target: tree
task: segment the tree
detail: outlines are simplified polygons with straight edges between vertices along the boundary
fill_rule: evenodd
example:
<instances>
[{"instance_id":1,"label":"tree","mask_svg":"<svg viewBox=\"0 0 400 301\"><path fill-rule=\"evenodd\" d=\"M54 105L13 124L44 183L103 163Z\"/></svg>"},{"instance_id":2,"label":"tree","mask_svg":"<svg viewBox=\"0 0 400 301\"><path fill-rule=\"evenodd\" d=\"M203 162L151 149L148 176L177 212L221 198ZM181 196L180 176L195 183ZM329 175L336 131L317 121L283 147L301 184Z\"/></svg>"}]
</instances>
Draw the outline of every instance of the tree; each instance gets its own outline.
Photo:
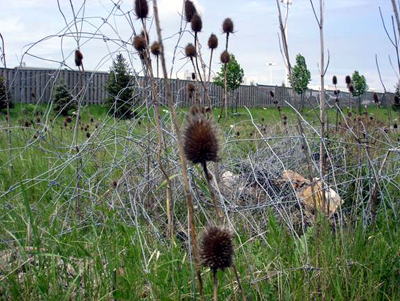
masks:
<instances>
[{"instance_id":1,"label":"tree","mask_svg":"<svg viewBox=\"0 0 400 301\"><path fill-rule=\"evenodd\" d=\"M226 75L227 89L229 93L239 88L243 80L244 75L244 71L236 60L235 56L232 53L226 67ZM214 79L214 83L218 86L224 88L225 66L223 65L217 75ZM227 115L228 109L226 106L226 113ZM220 115L222 116L222 106ZM224 105L227 106L227 103ZM233 105L232 110L233 112Z\"/></svg>"},{"instance_id":2,"label":"tree","mask_svg":"<svg viewBox=\"0 0 400 301\"><path fill-rule=\"evenodd\" d=\"M292 88L294 89L296 93L300 95L301 99L301 110L302 110L304 106L303 93L307 90L309 82L310 82L311 78L311 74L309 70L307 69L307 65L305 59L301 54L297 54L296 59L296 65L293 67L291 77L289 78Z\"/></svg>"},{"instance_id":3,"label":"tree","mask_svg":"<svg viewBox=\"0 0 400 301\"><path fill-rule=\"evenodd\" d=\"M106 86L106 91L111 95L106 100L105 105L108 109L109 114L114 115L118 118L131 118L132 98L133 93L134 89L130 85L132 77L129 71L129 67L125 59L122 54L118 54L111 67L108 82Z\"/></svg>"},{"instance_id":4,"label":"tree","mask_svg":"<svg viewBox=\"0 0 400 301\"><path fill-rule=\"evenodd\" d=\"M354 97L358 97L358 113L361 112L361 97L368 89L369 88L367 84L366 80L364 76L359 74L359 73L356 69L352 75L352 85L354 89L353 88L352 96Z\"/></svg>"},{"instance_id":5,"label":"tree","mask_svg":"<svg viewBox=\"0 0 400 301\"><path fill-rule=\"evenodd\" d=\"M63 80L60 80L59 84L56 86L54 96L54 111L64 116L67 116L69 111L76 108L74 102L73 103L73 98L66 84Z\"/></svg>"},{"instance_id":6,"label":"tree","mask_svg":"<svg viewBox=\"0 0 400 301\"><path fill-rule=\"evenodd\" d=\"M11 96L9 91L8 91L4 77L0 77L0 111L1 111L7 108L7 100L9 103L10 107L13 107L13 103L11 101Z\"/></svg>"},{"instance_id":7,"label":"tree","mask_svg":"<svg viewBox=\"0 0 400 301\"><path fill-rule=\"evenodd\" d=\"M239 88L243 80L244 75L244 71L236 60L234 55L232 53L230 56L230 60L227 65L227 87L229 91L233 91ZM214 82L217 86L224 87L224 78L225 72L224 66L222 66L220 72L218 72L216 77L214 78Z\"/></svg>"}]
</instances>

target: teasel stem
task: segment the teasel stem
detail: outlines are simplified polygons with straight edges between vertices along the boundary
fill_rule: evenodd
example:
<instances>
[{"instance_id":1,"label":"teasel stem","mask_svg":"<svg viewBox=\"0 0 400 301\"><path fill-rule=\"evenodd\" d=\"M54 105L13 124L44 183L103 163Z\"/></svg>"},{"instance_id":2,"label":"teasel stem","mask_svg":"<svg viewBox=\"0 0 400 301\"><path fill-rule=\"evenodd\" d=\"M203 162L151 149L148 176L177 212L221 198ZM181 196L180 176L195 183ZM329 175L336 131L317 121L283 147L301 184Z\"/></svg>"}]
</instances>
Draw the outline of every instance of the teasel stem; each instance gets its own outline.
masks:
<instances>
[{"instance_id":1,"label":"teasel stem","mask_svg":"<svg viewBox=\"0 0 400 301\"><path fill-rule=\"evenodd\" d=\"M187 167L185 155L182 140L181 132L180 132L178 120L173 100L173 94L172 94L166 66L163 42L162 43L162 38L160 22L158 10L157 0L153 0L153 10L155 21L158 38L158 41L160 45L161 62L167 94L168 104L171 112L174 128L177 138L180 159L182 167L182 175L186 199L188 207L189 213L190 234L191 238L190 240L195 264L196 276L197 277L200 295L200 299L204 301L204 296L203 287L199 264L199 259L197 246L193 200L190 191L189 182L187 172Z\"/></svg>"},{"instance_id":2,"label":"teasel stem","mask_svg":"<svg viewBox=\"0 0 400 301\"><path fill-rule=\"evenodd\" d=\"M7 87L7 73L4 74L6 74L4 82L4 88L6 92L7 114L7 122L8 126L7 128L8 148L9 161L10 175L10 182L12 186L13 184L13 175L14 171L12 161L12 150L11 129L10 107L9 103ZM5 70L7 68L6 65L5 46L4 39L1 33L0 32L0 37L2 45L1 50L2 48L2 53L1 53L3 60Z\"/></svg>"},{"instance_id":3,"label":"teasel stem","mask_svg":"<svg viewBox=\"0 0 400 301\"><path fill-rule=\"evenodd\" d=\"M222 224L224 215L221 209L218 205L218 202L213 188L211 183L211 179L212 177L207 168L207 162L205 161L204 160L201 164L206 178L209 190L211 197L216 213L219 224L223 225Z\"/></svg>"},{"instance_id":4,"label":"teasel stem","mask_svg":"<svg viewBox=\"0 0 400 301\"><path fill-rule=\"evenodd\" d=\"M218 283L217 272L218 270L214 268L213 271L213 276L214 282L213 289L214 287L213 293L214 291L213 300L214 301L218 301Z\"/></svg>"},{"instance_id":5,"label":"teasel stem","mask_svg":"<svg viewBox=\"0 0 400 301\"><path fill-rule=\"evenodd\" d=\"M239 291L242 297L242 300L245 301L246 301L246 299L241 283L239 275L237 271L237 269L234 263L232 263L232 268L234 272L236 280L238 284Z\"/></svg>"},{"instance_id":6,"label":"teasel stem","mask_svg":"<svg viewBox=\"0 0 400 301\"><path fill-rule=\"evenodd\" d=\"M195 68L193 64L195 74L196 72L196 70L199 76L200 82L202 85L204 89L205 95L208 101L210 107L211 109L211 99L209 93L208 85L205 85L205 81L204 83L205 77L205 73L204 76L204 80L203 80L198 63L198 57L202 58L201 57L200 51L197 51L198 39L197 32L195 32L194 43L194 45L196 49L197 54L195 60L196 64L196 68ZM213 116L212 117L213 119Z\"/></svg>"},{"instance_id":7,"label":"teasel stem","mask_svg":"<svg viewBox=\"0 0 400 301\"><path fill-rule=\"evenodd\" d=\"M164 167L162 160L162 156L163 144L165 144L163 137L163 133L160 120L160 116L157 97L157 89L155 84L153 71L150 56L148 36L144 19L142 19L143 30L145 34L146 44L145 53L145 57L144 61L147 66L147 72L150 80L150 84L152 92L152 96L153 104L155 112L155 116L156 126L158 134L158 142L157 159L159 167L165 178L167 183L167 196L166 200L167 212L168 230L172 244L174 241L174 230L172 214L171 210L172 206L172 200L171 183L169 175ZM165 158L167 167L169 164L168 155Z\"/></svg>"}]
</instances>

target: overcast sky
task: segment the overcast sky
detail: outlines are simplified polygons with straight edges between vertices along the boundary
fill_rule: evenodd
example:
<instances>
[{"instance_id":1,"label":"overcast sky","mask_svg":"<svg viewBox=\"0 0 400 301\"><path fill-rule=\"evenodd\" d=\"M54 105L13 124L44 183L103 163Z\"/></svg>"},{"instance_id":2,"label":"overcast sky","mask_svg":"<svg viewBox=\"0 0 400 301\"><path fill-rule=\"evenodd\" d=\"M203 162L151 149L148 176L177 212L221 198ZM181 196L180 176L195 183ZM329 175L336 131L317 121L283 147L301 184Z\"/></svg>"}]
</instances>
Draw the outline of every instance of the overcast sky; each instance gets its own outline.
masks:
<instances>
[{"instance_id":1,"label":"overcast sky","mask_svg":"<svg viewBox=\"0 0 400 301\"><path fill-rule=\"evenodd\" d=\"M136 19L133 12L133 0L72 0L77 20L78 31L83 33L78 37L69 0L0 0L0 30L5 40L7 67L19 66L22 60L29 67L65 68L66 66L75 69L73 55L79 41L84 57L85 70L108 71L115 54L121 51L136 72L141 72L140 62L130 43L133 31L141 31L141 24ZM330 63L327 75L328 84L333 75L337 75L339 83L343 86L345 76L357 70L366 77L369 87L373 90L382 90L375 63L375 55L377 53L384 83L388 90L393 90L397 80L397 76L389 61L389 55L395 65L395 51L384 31L379 14L379 5L390 29L391 2L387 0L325 0L325 46L330 52ZM276 0L195 0L195 4L203 19L203 30L200 36L200 42L206 46L209 35L214 32L219 37L220 43L212 68L215 73L220 67L218 58L222 50L224 36L221 32L221 25L225 17L231 17L235 24L235 33L230 39L229 50L236 55L239 64L243 67L247 83L269 84L270 74L266 62L276 62L272 75L272 84L279 85L284 81L285 69L278 42L278 22ZM303 54L312 75L312 85L318 85L319 39L319 30L313 14L309 0L293 0L289 15L289 47L292 64L297 53ZM180 18L183 0L158 0L167 56L167 64L174 77L192 69L183 55L183 49L193 38L189 30L178 34L187 26ZM150 39L154 40L157 36L151 18L146 22L150 27ZM209 53L207 47L203 47L204 59L208 62Z\"/></svg>"}]
</instances>

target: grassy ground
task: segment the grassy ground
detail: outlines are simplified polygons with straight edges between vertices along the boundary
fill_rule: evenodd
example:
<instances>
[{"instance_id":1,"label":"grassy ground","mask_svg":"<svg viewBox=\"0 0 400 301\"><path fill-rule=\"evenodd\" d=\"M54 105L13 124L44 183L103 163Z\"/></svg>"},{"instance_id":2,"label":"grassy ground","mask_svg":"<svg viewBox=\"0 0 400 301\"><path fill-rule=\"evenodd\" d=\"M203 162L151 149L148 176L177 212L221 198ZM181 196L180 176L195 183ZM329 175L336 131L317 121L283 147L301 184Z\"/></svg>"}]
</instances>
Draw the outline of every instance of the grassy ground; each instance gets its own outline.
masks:
<instances>
[{"instance_id":1,"label":"grassy ground","mask_svg":"<svg viewBox=\"0 0 400 301\"><path fill-rule=\"evenodd\" d=\"M170 114L163 110L163 118L170 172L173 176L175 232L173 240L166 235L165 183L155 161L157 137L151 111L148 116L145 108L139 108L136 119L118 121L108 116L101 106L90 106L84 109L79 131L77 152L74 142L75 118L64 126L65 117L54 115L47 106L29 106L13 108L11 115L12 160L13 168L12 176L9 167L7 126L4 114L0 116L0 292L0 298L7 300L189 300L198 295L187 235L187 211L182 191L175 137L170 128ZM235 234L235 260L247 300L398 300L400 296L400 200L399 156L393 153L384 160L387 149L398 147L399 134L393 127L397 114L383 109L369 109L366 119L370 121L368 148L371 160L364 154L362 158L362 167L358 169L357 144L344 126L354 118L339 119L342 125L336 130L336 111L329 111L331 151L333 158L344 159L328 177L330 182L336 182L344 201L343 210L330 219L321 214L314 214L306 226L298 223L302 205L284 205L293 195L285 197L259 192L256 197L226 214ZM275 152L286 167L299 167L296 171L306 172L307 168L296 161L301 150L297 128L297 114L285 107L280 114L276 108L246 110L241 107L237 113L219 124L219 134L222 144L220 168L237 170L245 163L263 165ZM196 205L197 234L201 234L210 216L211 208L203 178L196 168L190 167L191 183ZM220 300L240 300L237 283L232 270L218 271ZM378 212L376 223L372 223L367 208L374 178L372 168L381 167ZM212 271L202 268L206 300L212 299ZM318 138L304 122L311 154L318 149ZM319 127L315 111L304 111L303 116L310 126ZM182 122L188 110L182 109L178 112ZM243 202L234 196L228 201ZM347 152L345 158L339 155L343 150ZM220 111L214 110L215 118Z\"/></svg>"}]
</instances>

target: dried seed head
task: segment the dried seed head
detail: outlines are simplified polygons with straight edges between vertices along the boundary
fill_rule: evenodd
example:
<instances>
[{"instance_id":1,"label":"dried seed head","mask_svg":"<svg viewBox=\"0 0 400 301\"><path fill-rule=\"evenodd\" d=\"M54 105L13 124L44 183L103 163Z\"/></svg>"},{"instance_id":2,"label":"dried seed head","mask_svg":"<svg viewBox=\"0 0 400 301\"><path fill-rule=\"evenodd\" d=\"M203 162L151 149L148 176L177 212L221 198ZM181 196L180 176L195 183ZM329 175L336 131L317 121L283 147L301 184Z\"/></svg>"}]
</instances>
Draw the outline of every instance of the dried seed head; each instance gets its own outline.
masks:
<instances>
[{"instance_id":1,"label":"dried seed head","mask_svg":"<svg viewBox=\"0 0 400 301\"><path fill-rule=\"evenodd\" d=\"M222 28L223 32L227 34L232 33L233 33L234 29L234 25L233 21L229 18L227 18L223 21Z\"/></svg>"},{"instance_id":2,"label":"dried seed head","mask_svg":"<svg viewBox=\"0 0 400 301\"><path fill-rule=\"evenodd\" d=\"M397 123L394 123L393 128L395 129L399 128L398 127Z\"/></svg>"},{"instance_id":3,"label":"dried seed head","mask_svg":"<svg viewBox=\"0 0 400 301\"><path fill-rule=\"evenodd\" d=\"M284 119L282 120L287 120L287 116L285 115L284 114L282 118Z\"/></svg>"},{"instance_id":4,"label":"dried seed head","mask_svg":"<svg viewBox=\"0 0 400 301\"><path fill-rule=\"evenodd\" d=\"M195 13L192 18L191 21L191 27L193 31L194 32L196 33L201 31L202 29L202 20L200 16L196 13Z\"/></svg>"},{"instance_id":5,"label":"dried seed head","mask_svg":"<svg viewBox=\"0 0 400 301\"><path fill-rule=\"evenodd\" d=\"M352 112L350 110L347 114L348 117L352 117Z\"/></svg>"},{"instance_id":6,"label":"dried seed head","mask_svg":"<svg viewBox=\"0 0 400 301\"><path fill-rule=\"evenodd\" d=\"M143 19L147 18L149 10L147 0L135 0L135 12L138 19Z\"/></svg>"},{"instance_id":7,"label":"dried seed head","mask_svg":"<svg viewBox=\"0 0 400 301\"><path fill-rule=\"evenodd\" d=\"M351 78L348 74L345 78L345 81L347 85L350 85L351 83Z\"/></svg>"},{"instance_id":8,"label":"dried seed head","mask_svg":"<svg viewBox=\"0 0 400 301\"><path fill-rule=\"evenodd\" d=\"M191 74L192 80L195 80L196 78L196 74L194 73Z\"/></svg>"},{"instance_id":9,"label":"dried seed head","mask_svg":"<svg viewBox=\"0 0 400 301\"><path fill-rule=\"evenodd\" d=\"M186 0L185 3L185 17L187 22L191 22L191 21L193 17L197 12L197 11L192 1Z\"/></svg>"},{"instance_id":10,"label":"dried seed head","mask_svg":"<svg viewBox=\"0 0 400 301\"><path fill-rule=\"evenodd\" d=\"M379 102L379 98L377 93L374 93L373 96L374 101L377 105Z\"/></svg>"},{"instance_id":11,"label":"dried seed head","mask_svg":"<svg viewBox=\"0 0 400 301\"><path fill-rule=\"evenodd\" d=\"M215 34L211 34L208 41L208 47L211 49L216 49L218 46L218 39Z\"/></svg>"},{"instance_id":12,"label":"dried seed head","mask_svg":"<svg viewBox=\"0 0 400 301\"><path fill-rule=\"evenodd\" d=\"M188 91L190 92L194 92L195 90L195 85L191 83L189 83L188 86Z\"/></svg>"},{"instance_id":13,"label":"dried seed head","mask_svg":"<svg viewBox=\"0 0 400 301\"><path fill-rule=\"evenodd\" d=\"M140 34L142 35L137 35L134 37L133 44L134 47L137 51L142 52L146 47L146 40L144 36L144 35Z\"/></svg>"},{"instance_id":14,"label":"dried seed head","mask_svg":"<svg viewBox=\"0 0 400 301\"><path fill-rule=\"evenodd\" d=\"M64 127L66 128L68 125L67 121L65 119L64 121Z\"/></svg>"},{"instance_id":15,"label":"dried seed head","mask_svg":"<svg viewBox=\"0 0 400 301\"><path fill-rule=\"evenodd\" d=\"M279 112L281 112L281 106L279 106L277 107Z\"/></svg>"},{"instance_id":16,"label":"dried seed head","mask_svg":"<svg viewBox=\"0 0 400 301\"><path fill-rule=\"evenodd\" d=\"M200 108L199 110L198 106L194 105L192 106L191 107L189 111L189 113L191 116L195 116L199 114L200 112Z\"/></svg>"},{"instance_id":17,"label":"dried seed head","mask_svg":"<svg viewBox=\"0 0 400 301\"><path fill-rule=\"evenodd\" d=\"M399 95L396 94L394 97L394 101L396 105L399 105L400 104L400 100Z\"/></svg>"},{"instance_id":18,"label":"dried seed head","mask_svg":"<svg viewBox=\"0 0 400 301\"><path fill-rule=\"evenodd\" d=\"M337 83L337 77L334 75L332 79L333 86L334 84L336 87Z\"/></svg>"},{"instance_id":19,"label":"dried seed head","mask_svg":"<svg viewBox=\"0 0 400 301\"><path fill-rule=\"evenodd\" d=\"M154 42L151 47L151 51L153 55L157 57L158 55L159 57L160 51L160 44L158 42Z\"/></svg>"},{"instance_id":20,"label":"dried seed head","mask_svg":"<svg viewBox=\"0 0 400 301\"><path fill-rule=\"evenodd\" d=\"M75 53L75 63L77 67L81 66L82 65L83 55L80 50L76 50Z\"/></svg>"},{"instance_id":21,"label":"dried seed head","mask_svg":"<svg viewBox=\"0 0 400 301\"><path fill-rule=\"evenodd\" d=\"M72 122L72 118L69 116L67 116L65 120L66 120L67 123L71 123Z\"/></svg>"},{"instance_id":22,"label":"dried seed head","mask_svg":"<svg viewBox=\"0 0 400 301\"><path fill-rule=\"evenodd\" d=\"M114 180L111 185L114 189L115 188L118 186L118 182L115 180Z\"/></svg>"},{"instance_id":23,"label":"dried seed head","mask_svg":"<svg viewBox=\"0 0 400 301\"><path fill-rule=\"evenodd\" d=\"M90 138L90 133L88 131L86 134L87 139L88 138Z\"/></svg>"},{"instance_id":24,"label":"dried seed head","mask_svg":"<svg viewBox=\"0 0 400 301\"><path fill-rule=\"evenodd\" d=\"M233 256L234 252L233 245L233 235L232 231L225 227L221 226L216 226L212 225L207 227L203 234L200 245L200 258L202 265L206 266L214 270L228 268L232 265L233 261Z\"/></svg>"},{"instance_id":25,"label":"dried seed head","mask_svg":"<svg viewBox=\"0 0 400 301\"><path fill-rule=\"evenodd\" d=\"M220 57L221 62L224 64L225 64L229 63L230 59L230 55L225 49L224 53L223 51Z\"/></svg>"},{"instance_id":26,"label":"dried seed head","mask_svg":"<svg viewBox=\"0 0 400 301\"><path fill-rule=\"evenodd\" d=\"M240 137L238 136L240 136L240 132L238 132L240 131L236 132L236 136Z\"/></svg>"},{"instance_id":27,"label":"dried seed head","mask_svg":"<svg viewBox=\"0 0 400 301\"><path fill-rule=\"evenodd\" d=\"M192 44L190 43L186 46L185 51L185 55L190 58L192 58L196 57L197 54L195 46Z\"/></svg>"},{"instance_id":28,"label":"dried seed head","mask_svg":"<svg viewBox=\"0 0 400 301\"><path fill-rule=\"evenodd\" d=\"M199 115L189 119L188 124L185 130L184 135L184 151L187 158L190 161L194 164L200 163L204 163L208 161L212 161L216 162L218 158L218 154L219 146L218 140L215 134L215 130L210 120L205 119L202 115Z\"/></svg>"},{"instance_id":29,"label":"dried seed head","mask_svg":"<svg viewBox=\"0 0 400 301\"><path fill-rule=\"evenodd\" d=\"M349 91L352 95L354 92L354 87L351 83L349 86Z\"/></svg>"},{"instance_id":30,"label":"dried seed head","mask_svg":"<svg viewBox=\"0 0 400 301\"><path fill-rule=\"evenodd\" d=\"M273 91L269 91L270 97L273 98L274 98L274 92Z\"/></svg>"}]
</instances>

